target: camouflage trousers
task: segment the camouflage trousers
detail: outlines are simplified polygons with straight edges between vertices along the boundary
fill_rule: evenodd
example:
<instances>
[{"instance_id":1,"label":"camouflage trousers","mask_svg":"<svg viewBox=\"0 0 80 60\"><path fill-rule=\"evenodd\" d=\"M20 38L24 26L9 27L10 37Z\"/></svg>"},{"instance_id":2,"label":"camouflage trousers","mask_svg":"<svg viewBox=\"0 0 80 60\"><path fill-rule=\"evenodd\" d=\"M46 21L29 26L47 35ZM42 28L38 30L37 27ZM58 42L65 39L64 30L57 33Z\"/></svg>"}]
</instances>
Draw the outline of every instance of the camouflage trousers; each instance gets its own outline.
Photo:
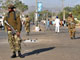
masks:
<instances>
[{"instance_id":1,"label":"camouflage trousers","mask_svg":"<svg viewBox=\"0 0 80 60\"><path fill-rule=\"evenodd\" d=\"M30 32L30 27L25 27L26 32Z\"/></svg>"},{"instance_id":2,"label":"camouflage trousers","mask_svg":"<svg viewBox=\"0 0 80 60\"><path fill-rule=\"evenodd\" d=\"M75 29L69 29L69 33L71 38L75 38Z\"/></svg>"},{"instance_id":3,"label":"camouflage trousers","mask_svg":"<svg viewBox=\"0 0 80 60\"><path fill-rule=\"evenodd\" d=\"M14 35L11 34L11 31L8 31L8 41L10 45L11 50L12 52L15 51L20 51L21 49L21 43L20 36L19 38L16 34Z\"/></svg>"}]
</instances>

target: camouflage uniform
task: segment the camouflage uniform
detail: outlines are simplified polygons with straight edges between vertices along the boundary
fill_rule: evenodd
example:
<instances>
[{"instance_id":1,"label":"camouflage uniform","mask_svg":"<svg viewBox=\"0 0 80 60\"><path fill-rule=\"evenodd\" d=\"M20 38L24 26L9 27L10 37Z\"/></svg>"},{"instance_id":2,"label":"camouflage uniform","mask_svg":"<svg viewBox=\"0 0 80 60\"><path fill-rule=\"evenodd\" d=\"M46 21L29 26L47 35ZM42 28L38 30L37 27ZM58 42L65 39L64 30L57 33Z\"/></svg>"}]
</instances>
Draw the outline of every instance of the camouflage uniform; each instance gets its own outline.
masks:
<instances>
[{"instance_id":1,"label":"camouflage uniform","mask_svg":"<svg viewBox=\"0 0 80 60\"><path fill-rule=\"evenodd\" d=\"M71 39L74 38L75 38L75 22L74 18L69 16L68 19L68 26L69 32Z\"/></svg>"},{"instance_id":2,"label":"camouflage uniform","mask_svg":"<svg viewBox=\"0 0 80 60\"><path fill-rule=\"evenodd\" d=\"M11 49L13 53L14 54L10 57L12 58L16 58L17 56L16 57L16 52L18 52L18 56L21 58L25 57L21 54L21 41L20 34L22 26L20 18L20 14L15 11L15 9L14 5L10 4L8 7L8 12L4 18L4 23L6 31L7 29L8 35L8 41L10 45ZM16 32L16 34L12 34L12 30L13 31L10 26L8 26L11 25L13 27ZM8 24L7 26L5 23L5 19L7 22L8 22L9 25Z\"/></svg>"},{"instance_id":3,"label":"camouflage uniform","mask_svg":"<svg viewBox=\"0 0 80 60\"><path fill-rule=\"evenodd\" d=\"M27 17L25 23L25 28L28 35L30 31L30 21L29 17Z\"/></svg>"},{"instance_id":4,"label":"camouflage uniform","mask_svg":"<svg viewBox=\"0 0 80 60\"><path fill-rule=\"evenodd\" d=\"M21 28L21 24L20 17L17 13L13 12L8 12L5 17L4 20L7 20L8 22L16 31L20 32ZM16 34L14 35L11 34L11 31L8 30L8 27L4 22L5 26L5 30L9 31L8 32L8 41L10 45L12 51L20 51L21 49L21 43L20 40L21 42L20 36L19 38ZM16 14L16 20L14 17ZM15 14L14 15L14 13L15 13Z\"/></svg>"},{"instance_id":5,"label":"camouflage uniform","mask_svg":"<svg viewBox=\"0 0 80 60\"><path fill-rule=\"evenodd\" d=\"M13 36L11 32L12 31L8 31L8 41L10 45L11 50L14 51L20 51L21 49L21 43L20 38L16 35Z\"/></svg>"}]
</instances>

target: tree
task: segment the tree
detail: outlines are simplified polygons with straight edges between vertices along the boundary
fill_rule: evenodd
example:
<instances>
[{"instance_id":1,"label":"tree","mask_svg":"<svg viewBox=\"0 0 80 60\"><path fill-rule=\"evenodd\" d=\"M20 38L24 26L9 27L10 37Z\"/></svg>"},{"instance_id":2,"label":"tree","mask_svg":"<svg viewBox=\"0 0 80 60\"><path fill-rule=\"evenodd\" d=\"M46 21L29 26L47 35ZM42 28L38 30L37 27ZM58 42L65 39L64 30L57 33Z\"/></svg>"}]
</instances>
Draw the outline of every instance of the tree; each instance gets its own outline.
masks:
<instances>
[{"instance_id":1,"label":"tree","mask_svg":"<svg viewBox=\"0 0 80 60\"><path fill-rule=\"evenodd\" d=\"M38 13L38 21L45 20L46 20L47 16L48 13L48 17L50 17L51 19L52 13L46 10L43 11L39 12ZM31 21L35 22L34 21L35 17L35 11L34 11L30 13L29 14ZM53 15L54 15L54 14L53 13Z\"/></svg>"},{"instance_id":2,"label":"tree","mask_svg":"<svg viewBox=\"0 0 80 60\"><path fill-rule=\"evenodd\" d=\"M65 7L64 10L68 12L70 12L74 9L71 7Z\"/></svg>"},{"instance_id":3,"label":"tree","mask_svg":"<svg viewBox=\"0 0 80 60\"><path fill-rule=\"evenodd\" d=\"M73 8L71 7L66 7L64 8L65 12L65 18L67 18L69 14L69 12L72 12L73 10ZM63 19L63 12L61 11L58 15L61 20Z\"/></svg>"},{"instance_id":4,"label":"tree","mask_svg":"<svg viewBox=\"0 0 80 60\"><path fill-rule=\"evenodd\" d=\"M0 5L3 1L4 0L0 0Z\"/></svg>"},{"instance_id":5,"label":"tree","mask_svg":"<svg viewBox=\"0 0 80 60\"><path fill-rule=\"evenodd\" d=\"M80 21L80 5L76 5L73 9L72 14L73 12L74 17L78 18Z\"/></svg>"},{"instance_id":6,"label":"tree","mask_svg":"<svg viewBox=\"0 0 80 60\"><path fill-rule=\"evenodd\" d=\"M51 19L52 13L46 10L45 10L41 12L39 12L39 20L46 20L47 17L50 17Z\"/></svg>"},{"instance_id":7,"label":"tree","mask_svg":"<svg viewBox=\"0 0 80 60\"><path fill-rule=\"evenodd\" d=\"M3 4L2 8L6 10L8 5L10 4L14 4L17 8L19 10L22 12L23 12L28 9L28 5L26 5L19 0L6 0Z\"/></svg>"},{"instance_id":8,"label":"tree","mask_svg":"<svg viewBox=\"0 0 80 60\"><path fill-rule=\"evenodd\" d=\"M35 20L34 22L35 18L35 12L34 11L30 13L29 12L30 19L33 23L34 25Z\"/></svg>"},{"instance_id":9,"label":"tree","mask_svg":"<svg viewBox=\"0 0 80 60\"><path fill-rule=\"evenodd\" d=\"M21 1L16 0L15 2L15 6L22 12L23 12L28 9L28 5L23 4Z\"/></svg>"}]
</instances>

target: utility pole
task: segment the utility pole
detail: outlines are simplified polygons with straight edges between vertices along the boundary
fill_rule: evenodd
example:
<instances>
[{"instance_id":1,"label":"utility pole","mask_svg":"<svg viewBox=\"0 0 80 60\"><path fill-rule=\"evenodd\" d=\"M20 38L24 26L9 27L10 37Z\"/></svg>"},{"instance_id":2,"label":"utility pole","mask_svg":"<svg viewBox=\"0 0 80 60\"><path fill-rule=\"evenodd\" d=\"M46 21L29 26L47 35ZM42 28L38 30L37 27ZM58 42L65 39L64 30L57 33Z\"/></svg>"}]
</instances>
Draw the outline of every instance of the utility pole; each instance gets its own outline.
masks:
<instances>
[{"instance_id":1,"label":"utility pole","mask_svg":"<svg viewBox=\"0 0 80 60\"><path fill-rule=\"evenodd\" d=\"M47 14L46 12L46 18L48 21L48 10L46 10Z\"/></svg>"},{"instance_id":2,"label":"utility pole","mask_svg":"<svg viewBox=\"0 0 80 60\"><path fill-rule=\"evenodd\" d=\"M37 27L38 25L38 12L37 8L38 10L37 4L37 0L36 1L36 7L35 18L35 23Z\"/></svg>"},{"instance_id":3,"label":"utility pole","mask_svg":"<svg viewBox=\"0 0 80 60\"><path fill-rule=\"evenodd\" d=\"M53 17L53 8L52 10L52 19Z\"/></svg>"},{"instance_id":4,"label":"utility pole","mask_svg":"<svg viewBox=\"0 0 80 60\"><path fill-rule=\"evenodd\" d=\"M36 27L35 25L35 31L39 32L40 28L38 25L38 9L37 0L36 1L36 6L35 17L35 23Z\"/></svg>"},{"instance_id":5,"label":"utility pole","mask_svg":"<svg viewBox=\"0 0 80 60\"><path fill-rule=\"evenodd\" d=\"M63 16L63 20L65 20L65 15L64 4L64 0L62 0L62 6Z\"/></svg>"}]
</instances>

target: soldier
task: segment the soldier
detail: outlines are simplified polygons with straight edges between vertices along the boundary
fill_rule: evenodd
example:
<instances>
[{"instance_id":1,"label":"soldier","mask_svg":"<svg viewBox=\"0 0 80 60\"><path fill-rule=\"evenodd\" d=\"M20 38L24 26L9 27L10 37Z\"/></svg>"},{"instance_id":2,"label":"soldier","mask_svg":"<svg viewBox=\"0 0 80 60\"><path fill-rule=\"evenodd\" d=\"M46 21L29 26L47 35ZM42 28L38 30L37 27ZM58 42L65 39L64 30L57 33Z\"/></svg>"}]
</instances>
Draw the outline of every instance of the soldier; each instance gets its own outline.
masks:
<instances>
[{"instance_id":1,"label":"soldier","mask_svg":"<svg viewBox=\"0 0 80 60\"><path fill-rule=\"evenodd\" d=\"M27 14L25 23L25 27L27 34L28 35L29 35L30 29L30 20L28 15Z\"/></svg>"},{"instance_id":2,"label":"soldier","mask_svg":"<svg viewBox=\"0 0 80 60\"><path fill-rule=\"evenodd\" d=\"M67 23L68 21L68 26L69 32L71 39L74 39L75 37L75 22L74 17L73 17L71 12L69 12L69 15L67 21L68 19Z\"/></svg>"},{"instance_id":3,"label":"soldier","mask_svg":"<svg viewBox=\"0 0 80 60\"><path fill-rule=\"evenodd\" d=\"M5 29L7 30L8 34L8 41L10 45L11 51L12 49L13 55L10 57L12 58L16 58L16 52L18 52L18 56L22 58L23 57L21 53L21 43L20 34L22 26L21 28L21 26L20 15L15 12L14 7L15 9L14 5L10 4L8 7L8 12L4 18L4 22L6 20L14 29L15 30L18 32L14 35L10 33L12 33L12 32L11 28L7 25L4 23L5 25Z\"/></svg>"}]
</instances>

